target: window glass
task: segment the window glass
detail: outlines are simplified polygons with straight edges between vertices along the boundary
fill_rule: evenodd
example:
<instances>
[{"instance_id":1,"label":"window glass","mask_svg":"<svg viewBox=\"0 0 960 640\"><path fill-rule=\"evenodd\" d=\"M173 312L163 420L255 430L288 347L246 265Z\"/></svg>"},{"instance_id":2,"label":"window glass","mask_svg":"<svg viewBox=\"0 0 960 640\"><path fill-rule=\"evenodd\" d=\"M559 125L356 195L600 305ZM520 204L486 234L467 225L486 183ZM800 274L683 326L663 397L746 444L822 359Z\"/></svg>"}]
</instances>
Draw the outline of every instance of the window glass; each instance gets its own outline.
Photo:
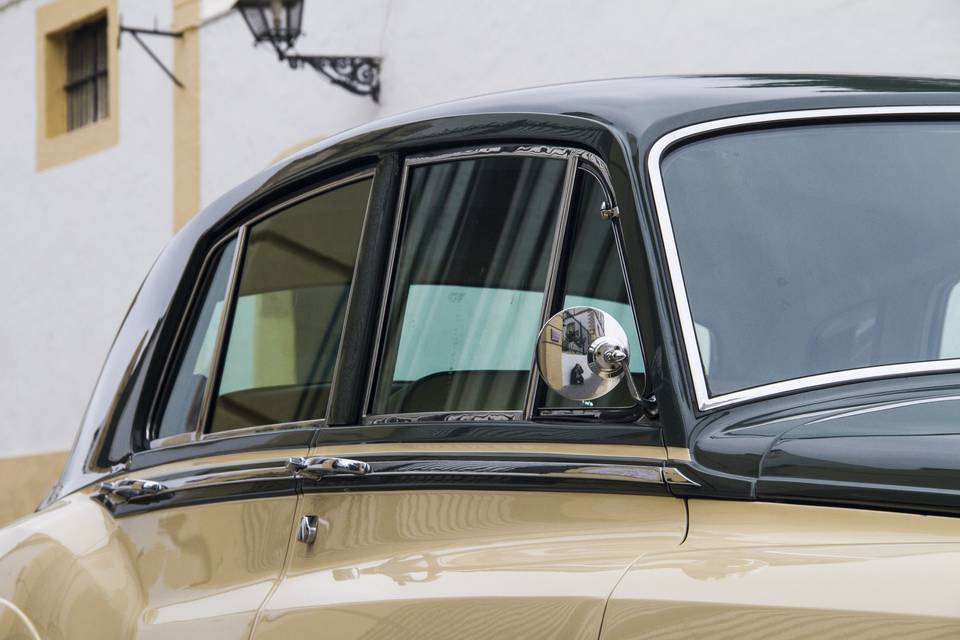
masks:
<instances>
[{"instance_id":1,"label":"window glass","mask_svg":"<svg viewBox=\"0 0 960 640\"><path fill-rule=\"evenodd\" d=\"M566 164L566 160L500 156L419 166L411 169L403 233L398 256L379 375L372 410L373 414L481 410L522 410L540 320L545 280Z\"/></svg>"},{"instance_id":2,"label":"window glass","mask_svg":"<svg viewBox=\"0 0 960 640\"><path fill-rule=\"evenodd\" d=\"M193 431L197 428L203 396L209 374L232 262L236 246L236 240L232 239L214 254L202 290L199 306L194 308L196 314L189 325L185 345L177 361L176 373L165 403L155 437L162 438Z\"/></svg>"},{"instance_id":3,"label":"window glass","mask_svg":"<svg viewBox=\"0 0 960 640\"><path fill-rule=\"evenodd\" d=\"M960 283L957 283L950 289L943 317L939 353L939 358L943 359L960 358Z\"/></svg>"},{"instance_id":4,"label":"window glass","mask_svg":"<svg viewBox=\"0 0 960 640\"><path fill-rule=\"evenodd\" d=\"M957 357L953 329L957 326L956 303L944 303L947 288L960 279L957 247L960 229L960 182L957 178L960 124L928 121L804 125L723 135L690 143L668 154L661 163L665 190L693 320L709 330L709 366L704 374L712 396L779 381L850 369Z\"/></svg>"},{"instance_id":5,"label":"window glass","mask_svg":"<svg viewBox=\"0 0 960 640\"><path fill-rule=\"evenodd\" d=\"M247 427L319 419L325 414L372 179L364 179L305 200L250 227L223 368L216 393L211 432Z\"/></svg>"},{"instance_id":6,"label":"window glass","mask_svg":"<svg viewBox=\"0 0 960 640\"><path fill-rule=\"evenodd\" d=\"M69 31L66 35L66 82L63 87L67 97L67 130L72 130L108 117L107 25L106 17Z\"/></svg>"},{"instance_id":7,"label":"window glass","mask_svg":"<svg viewBox=\"0 0 960 640\"><path fill-rule=\"evenodd\" d=\"M594 307L610 313L625 330L629 342L630 368L638 389L642 389L644 366L642 352L633 312L629 304L625 281L611 223L600 216L606 198L600 183L594 176L581 172L571 211L566 268L559 281L564 288L562 308L578 306ZM621 382L610 394L591 401L577 401L565 399L548 388L544 400L545 407L626 407L635 404L625 383Z\"/></svg>"}]
</instances>

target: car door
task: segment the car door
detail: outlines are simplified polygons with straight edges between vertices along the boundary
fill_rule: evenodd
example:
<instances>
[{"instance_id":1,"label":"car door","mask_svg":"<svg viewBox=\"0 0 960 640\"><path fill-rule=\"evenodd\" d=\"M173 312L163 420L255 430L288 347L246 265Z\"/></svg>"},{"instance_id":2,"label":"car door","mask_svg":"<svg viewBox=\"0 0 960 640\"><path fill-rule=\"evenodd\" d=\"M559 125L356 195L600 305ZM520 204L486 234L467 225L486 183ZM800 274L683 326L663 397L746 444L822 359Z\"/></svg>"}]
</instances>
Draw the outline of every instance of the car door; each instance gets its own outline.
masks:
<instances>
[{"instance_id":1,"label":"car door","mask_svg":"<svg viewBox=\"0 0 960 640\"><path fill-rule=\"evenodd\" d=\"M287 460L304 456L317 426L324 422L351 284L373 178L371 172L360 172L324 183L253 218L225 236L211 252L191 310L187 316L147 436L151 447L133 455L126 470L102 484L93 496L107 510L106 524L132 575L126 635L144 638L195 637L248 638L258 610L279 579L293 530L299 479Z\"/></svg>"},{"instance_id":2,"label":"car door","mask_svg":"<svg viewBox=\"0 0 960 640\"><path fill-rule=\"evenodd\" d=\"M590 303L620 318L631 334L631 368L642 389L644 364L617 241L616 209L600 162L569 148L496 145L407 158L396 182L404 185L390 243L387 286L361 266L357 284L365 277L384 293L371 367L359 352L350 371L370 371L360 418L322 426L309 456L293 462L303 480L296 535L283 579L264 607L253 637L269 640L322 632L342 638L597 638L606 599L624 570L640 555L679 545L686 525L683 501L670 496L663 479L664 450L657 421L639 410L624 384L597 401L572 403L547 392L532 365L539 328L561 307ZM347 333L369 309L347 315Z\"/></svg>"}]
</instances>

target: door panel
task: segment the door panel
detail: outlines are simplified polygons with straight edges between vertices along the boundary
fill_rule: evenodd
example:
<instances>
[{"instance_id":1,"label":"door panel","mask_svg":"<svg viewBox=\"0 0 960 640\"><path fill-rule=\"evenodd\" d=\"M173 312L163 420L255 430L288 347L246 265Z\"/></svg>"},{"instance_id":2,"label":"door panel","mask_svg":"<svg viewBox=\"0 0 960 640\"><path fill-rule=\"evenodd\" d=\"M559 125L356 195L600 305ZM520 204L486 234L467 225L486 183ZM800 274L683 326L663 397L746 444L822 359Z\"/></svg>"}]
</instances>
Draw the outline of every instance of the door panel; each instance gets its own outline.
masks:
<instances>
[{"instance_id":1,"label":"door panel","mask_svg":"<svg viewBox=\"0 0 960 640\"><path fill-rule=\"evenodd\" d=\"M296 508L296 495L281 498L259 499L215 503L149 512L121 519L117 530L122 545L130 550L144 600L144 607L137 624L137 636L141 638L200 637L249 638L256 613L279 577L290 538L290 530Z\"/></svg>"},{"instance_id":2,"label":"door panel","mask_svg":"<svg viewBox=\"0 0 960 640\"><path fill-rule=\"evenodd\" d=\"M295 480L289 479L286 494L239 500L257 484L241 483L228 496L224 485L211 483L209 476L204 485L108 506L93 487L75 493L43 511L0 532L0 590L33 622L44 639L155 638L248 638L257 612L281 574L297 503ZM171 485L174 477L200 479L200 460L136 473L137 479L154 478ZM0 613L0 631L8 631L17 622L10 610ZM221 469L226 461L210 458L206 470ZM279 492L275 480L271 490Z\"/></svg>"},{"instance_id":3,"label":"door panel","mask_svg":"<svg viewBox=\"0 0 960 640\"><path fill-rule=\"evenodd\" d=\"M641 557L626 574L609 601L603 625L603 640L706 637L717 639L808 638L847 640L885 638L954 638L960 636L960 596L950 587L960 569L960 522L956 519L871 511L782 504L689 500L690 532L681 548Z\"/></svg>"},{"instance_id":4,"label":"door panel","mask_svg":"<svg viewBox=\"0 0 960 640\"><path fill-rule=\"evenodd\" d=\"M110 494L95 497L113 514L116 528L114 535L128 552L144 603L137 621L136 636L142 638L168 638L177 633L195 637L249 638L256 614L281 575L297 505L297 479L285 466L289 457L304 453L302 448L200 458L141 470L128 475L160 483L157 492L127 499Z\"/></svg>"},{"instance_id":5,"label":"door panel","mask_svg":"<svg viewBox=\"0 0 960 640\"><path fill-rule=\"evenodd\" d=\"M270 640L323 631L341 638L485 638L499 637L546 638L597 638L605 599L626 567L642 553L677 547L682 539L685 521L683 501L666 496L488 490L426 489L343 493L308 493L302 498L301 515L319 515L318 539L311 545L295 542L287 575L266 606L254 637Z\"/></svg>"},{"instance_id":6,"label":"door panel","mask_svg":"<svg viewBox=\"0 0 960 640\"><path fill-rule=\"evenodd\" d=\"M32 620L43 638L249 638L257 612L281 575L297 507L297 479L284 468L288 456L305 453L305 448L208 457L143 469L111 479L119 488L123 479L150 480L163 488L140 496L122 496L91 487L74 494L43 511L4 530L0 536L0 589ZM0 617L0 628L10 623L9 614Z\"/></svg>"}]
</instances>

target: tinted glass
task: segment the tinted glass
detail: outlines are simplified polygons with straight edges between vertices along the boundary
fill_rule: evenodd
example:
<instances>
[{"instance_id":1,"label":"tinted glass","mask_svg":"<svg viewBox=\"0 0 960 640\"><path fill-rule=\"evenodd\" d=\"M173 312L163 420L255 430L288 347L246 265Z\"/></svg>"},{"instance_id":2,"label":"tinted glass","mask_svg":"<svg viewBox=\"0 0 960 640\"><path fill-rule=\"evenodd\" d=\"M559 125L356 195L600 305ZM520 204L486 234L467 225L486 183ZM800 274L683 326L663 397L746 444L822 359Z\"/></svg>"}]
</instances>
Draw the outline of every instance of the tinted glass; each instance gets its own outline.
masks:
<instances>
[{"instance_id":1,"label":"tinted glass","mask_svg":"<svg viewBox=\"0 0 960 640\"><path fill-rule=\"evenodd\" d=\"M223 368L218 387L211 431L324 418L328 400L371 182L364 179L305 200L250 227Z\"/></svg>"},{"instance_id":2,"label":"tinted glass","mask_svg":"<svg viewBox=\"0 0 960 640\"><path fill-rule=\"evenodd\" d=\"M177 360L176 370L155 436L160 438L195 431L198 425L202 400L211 367L214 348L218 331L236 243L235 239L230 241L214 254L201 289L198 305L192 309L193 316L187 326L186 341Z\"/></svg>"},{"instance_id":3,"label":"tinted glass","mask_svg":"<svg viewBox=\"0 0 960 640\"><path fill-rule=\"evenodd\" d=\"M518 410L522 408L542 310L543 292L566 160L516 157L491 157L420 166L411 169L405 220L388 316L384 350L372 413L397 413L468 410Z\"/></svg>"},{"instance_id":4,"label":"tinted glass","mask_svg":"<svg viewBox=\"0 0 960 640\"><path fill-rule=\"evenodd\" d=\"M905 123L817 125L733 134L691 143L667 155L662 165L667 197L693 316L710 342L708 385L713 395L804 376L854 368L955 357L955 316L951 292L960 275L957 246L960 239L960 123Z\"/></svg>"},{"instance_id":5,"label":"tinted glass","mask_svg":"<svg viewBox=\"0 0 960 640\"><path fill-rule=\"evenodd\" d=\"M564 288L562 307L585 306L598 308L612 315L626 331L630 350L630 368L638 388L642 390L644 366L639 337L627 294L625 281L615 241L611 222L602 218L600 213L605 201L604 191L596 178L581 171L571 212L567 264L560 281ZM547 388L544 405L548 407L625 407L635 404L625 383L621 382L614 390L605 396L591 401L576 401L565 399Z\"/></svg>"}]
</instances>

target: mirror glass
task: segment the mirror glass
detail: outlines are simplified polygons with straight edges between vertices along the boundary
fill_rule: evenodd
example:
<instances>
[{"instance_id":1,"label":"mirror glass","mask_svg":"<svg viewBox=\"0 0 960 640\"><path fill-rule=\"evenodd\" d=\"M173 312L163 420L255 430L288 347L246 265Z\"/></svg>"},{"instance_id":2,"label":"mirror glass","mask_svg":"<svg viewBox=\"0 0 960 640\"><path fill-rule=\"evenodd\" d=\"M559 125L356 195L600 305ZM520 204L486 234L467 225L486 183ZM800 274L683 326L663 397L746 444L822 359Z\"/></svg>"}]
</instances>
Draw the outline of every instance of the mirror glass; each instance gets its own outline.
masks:
<instances>
[{"instance_id":1,"label":"mirror glass","mask_svg":"<svg viewBox=\"0 0 960 640\"><path fill-rule=\"evenodd\" d=\"M604 396L616 387L628 369L629 350L626 332L620 324L611 314L593 307L579 306L565 309L551 317L541 330L537 346L537 359L540 375L548 386L563 397L573 400L591 400Z\"/></svg>"}]
</instances>

